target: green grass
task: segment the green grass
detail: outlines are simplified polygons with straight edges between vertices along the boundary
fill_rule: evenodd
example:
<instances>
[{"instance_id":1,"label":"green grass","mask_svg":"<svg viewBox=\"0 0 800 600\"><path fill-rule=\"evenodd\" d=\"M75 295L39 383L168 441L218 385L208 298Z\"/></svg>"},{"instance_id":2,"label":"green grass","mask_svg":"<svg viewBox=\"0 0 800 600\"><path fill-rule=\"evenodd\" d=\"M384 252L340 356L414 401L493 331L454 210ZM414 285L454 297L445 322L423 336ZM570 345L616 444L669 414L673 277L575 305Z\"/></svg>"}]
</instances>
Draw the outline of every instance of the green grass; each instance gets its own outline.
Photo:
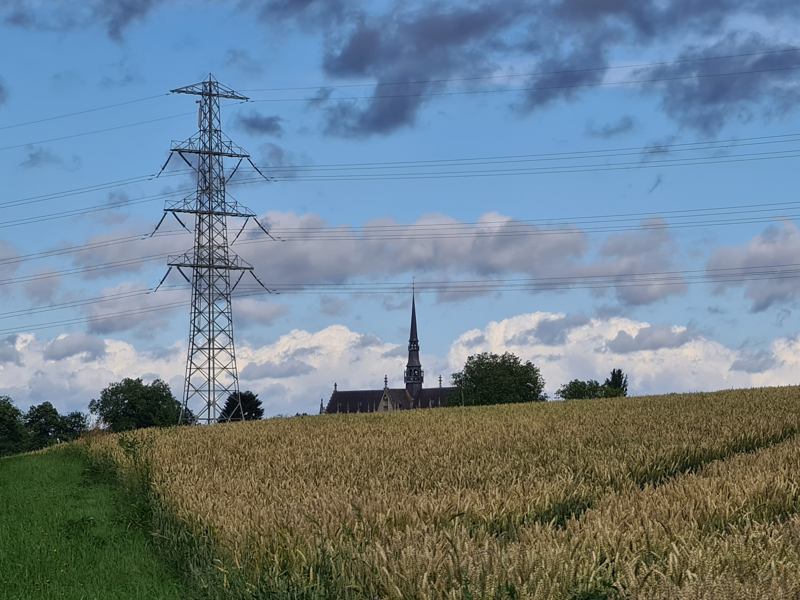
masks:
<instances>
[{"instance_id":1,"label":"green grass","mask_svg":"<svg viewBox=\"0 0 800 600\"><path fill-rule=\"evenodd\" d=\"M0 596L5 600L20 599L97 600L154 599L188 598L178 574L159 560L143 528L131 524L132 513L119 487L89 467L84 457L74 450L60 449L41 454L17 456L0 460Z\"/></svg>"}]
</instances>

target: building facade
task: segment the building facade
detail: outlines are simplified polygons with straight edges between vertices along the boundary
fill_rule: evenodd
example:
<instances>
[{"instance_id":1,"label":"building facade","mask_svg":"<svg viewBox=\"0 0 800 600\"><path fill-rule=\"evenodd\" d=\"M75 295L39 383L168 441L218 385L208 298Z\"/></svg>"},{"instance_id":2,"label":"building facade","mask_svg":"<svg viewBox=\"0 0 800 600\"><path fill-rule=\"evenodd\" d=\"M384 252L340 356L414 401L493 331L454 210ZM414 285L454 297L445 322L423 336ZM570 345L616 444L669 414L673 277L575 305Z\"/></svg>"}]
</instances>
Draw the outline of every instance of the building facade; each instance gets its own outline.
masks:
<instances>
[{"instance_id":1,"label":"building facade","mask_svg":"<svg viewBox=\"0 0 800 600\"><path fill-rule=\"evenodd\" d=\"M384 385L382 389L355 390L339 390L336 383L327 405L323 408L321 401L321 413L355 413L388 412L400 410L443 407L448 405L448 398L455 393L455 387L443 387L441 376L439 378L438 387L424 388L424 372L420 361L415 302L415 298L412 293L412 305L407 364L404 373L405 388L388 388L388 377L384 376Z\"/></svg>"}]
</instances>

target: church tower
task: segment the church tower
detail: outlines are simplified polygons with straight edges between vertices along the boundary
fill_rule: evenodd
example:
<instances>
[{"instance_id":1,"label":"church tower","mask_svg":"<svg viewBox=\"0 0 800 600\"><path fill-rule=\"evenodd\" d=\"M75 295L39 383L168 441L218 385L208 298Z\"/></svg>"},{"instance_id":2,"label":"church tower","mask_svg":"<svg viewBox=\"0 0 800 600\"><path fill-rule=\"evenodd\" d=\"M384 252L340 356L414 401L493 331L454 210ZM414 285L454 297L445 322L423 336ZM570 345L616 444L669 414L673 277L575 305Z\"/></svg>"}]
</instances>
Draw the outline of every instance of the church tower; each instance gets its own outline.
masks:
<instances>
[{"instance_id":1,"label":"church tower","mask_svg":"<svg viewBox=\"0 0 800 600\"><path fill-rule=\"evenodd\" d=\"M419 343L417 329L415 303L415 294L412 287L412 307L410 333L408 348L408 360L405 372L404 379L407 391L412 400L412 407L415 407L421 391L424 378L424 373L421 367L419 355Z\"/></svg>"}]
</instances>

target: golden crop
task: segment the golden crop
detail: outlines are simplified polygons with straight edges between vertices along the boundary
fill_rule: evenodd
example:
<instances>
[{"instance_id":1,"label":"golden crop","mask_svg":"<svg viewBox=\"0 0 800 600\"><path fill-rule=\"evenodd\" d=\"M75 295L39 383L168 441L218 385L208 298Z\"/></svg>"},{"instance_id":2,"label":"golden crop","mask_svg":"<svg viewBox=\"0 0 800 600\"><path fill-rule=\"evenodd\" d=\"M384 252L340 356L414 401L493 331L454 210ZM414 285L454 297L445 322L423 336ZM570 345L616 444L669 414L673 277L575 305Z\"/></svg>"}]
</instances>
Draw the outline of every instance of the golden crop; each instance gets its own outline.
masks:
<instances>
[{"instance_id":1,"label":"golden crop","mask_svg":"<svg viewBox=\"0 0 800 600\"><path fill-rule=\"evenodd\" d=\"M138 460L147 463L149 484L161 506L186 526L194 542L212 546L213 564L232 594L301 598L776 598L800 596L800 389L789 387L628 399L427 410L388 414L323 416L139 432L123 437L123 445L139 440ZM93 456L112 458L124 472L135 467L114 435L88 441Z\"/></svg>"}]
</instances>

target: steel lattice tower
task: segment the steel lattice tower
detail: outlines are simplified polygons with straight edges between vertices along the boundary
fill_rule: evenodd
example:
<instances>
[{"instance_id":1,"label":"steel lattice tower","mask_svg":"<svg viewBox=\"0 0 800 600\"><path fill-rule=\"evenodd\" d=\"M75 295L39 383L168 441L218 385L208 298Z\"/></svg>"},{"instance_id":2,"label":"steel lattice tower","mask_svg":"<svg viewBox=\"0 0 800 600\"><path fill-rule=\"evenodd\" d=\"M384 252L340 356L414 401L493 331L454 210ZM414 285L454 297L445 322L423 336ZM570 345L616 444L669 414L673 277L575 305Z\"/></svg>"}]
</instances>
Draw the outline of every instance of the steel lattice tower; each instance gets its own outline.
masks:
<instances>
[{"instance_id":1,"label":"steel lattice tower","mask_svg":"<svg viewBox=\"0 0 800 600\"><path fill-rule=\"evenodd\" d=\"M245 159L257 170L247 153L222 134L220 122L220 99L247 101L246 97L218 83L210 74L207 80L196 84L171 90L172 93L199 96L198 133L183 142L171 142L170 158L176 153L197 172L196 194L184 199L168 203L156 231L169 212L186 228L178 213L185 213L194 216L194 248L181 255L169 257L169 269L159 285L165 280L172 268L176 268L191 286L190 332L180 422L188 421L190 414L199 422L209 424L218 420L221 408L230 394L240 393L235 351L231 299L232 293L246 272L251 272L260 285L264 286L253 273L253 267L230 250L227 222L229 217L246 219L239 234L255 214L237 202L227 200L224 158L239 159L234 172ZM196 155L194 165L185 155ZM232 272L236 278L232 285Z\"/></svg>"}]
</instances>

